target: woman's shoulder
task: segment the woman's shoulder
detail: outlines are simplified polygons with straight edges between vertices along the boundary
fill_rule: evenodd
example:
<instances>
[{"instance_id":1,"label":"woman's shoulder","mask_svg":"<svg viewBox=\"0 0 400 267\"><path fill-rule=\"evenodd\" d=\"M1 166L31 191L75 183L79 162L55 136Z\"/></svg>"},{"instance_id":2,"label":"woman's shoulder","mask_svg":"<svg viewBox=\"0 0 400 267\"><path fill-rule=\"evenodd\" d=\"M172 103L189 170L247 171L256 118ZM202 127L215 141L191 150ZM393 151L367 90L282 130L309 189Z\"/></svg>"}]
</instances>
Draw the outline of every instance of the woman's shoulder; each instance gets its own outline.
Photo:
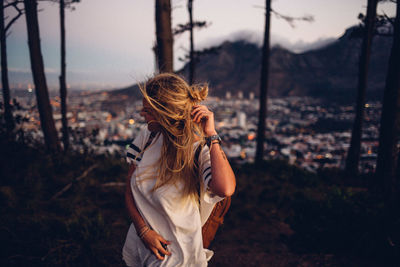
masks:
<instances>
[{"instance_id":1,"label":"woman's shoulder","mask_svg":"<svg viewBox=\"0 0 400 267\"><path fill-rule=\"evenodd\" d=\"M136 138L141 139L139 140L144 141L148 139L151 133L148 129L147 126L148 125L143 125L145 126L141 126L139 130Z\"/></svg>"},{"instance_id":2,"label":"woman's shoulder","mask_svg":"<svg viewBox=\"0 0 400 267\"><path fill-rule=\"evenodd\" d=\"M145 144L150 137L150 132L145 125L144 127L140 127L140 128L136 135L129 146L130 147L134 149L136 148L137 151L143 148Z\"/></svg>"},{"instance_id":3,"label":"woman's shoulder","mask_svg":"<svg viewBox=\"0 0 400 267\"><path fill-rule=\"evenodd\" d=\"M201 162L207 159L207 156L209 156L209 149L207 145L201 140L200 139L193 144L193 148L195 152L195 157L201 161Z\"/></svg>"}]
</instances>

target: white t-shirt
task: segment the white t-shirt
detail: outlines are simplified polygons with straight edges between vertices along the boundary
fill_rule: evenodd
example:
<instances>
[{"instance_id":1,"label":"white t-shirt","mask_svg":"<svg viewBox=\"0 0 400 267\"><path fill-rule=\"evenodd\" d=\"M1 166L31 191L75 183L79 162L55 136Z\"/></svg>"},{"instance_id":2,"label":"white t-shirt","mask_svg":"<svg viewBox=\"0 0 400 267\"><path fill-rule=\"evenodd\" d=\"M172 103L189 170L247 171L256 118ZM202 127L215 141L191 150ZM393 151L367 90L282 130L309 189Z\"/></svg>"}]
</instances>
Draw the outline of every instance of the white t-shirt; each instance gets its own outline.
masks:
<instances>
[{"instance_id":1,"label":"white t-shirt","mask_svg":"<svg viewBox=\"0 0 400 267\"><path fill-rule=\"evenodd\" d=\"M182 185L165 185L153 192L151 191L155 183L163 140L162 134L156 135L151 144L142 152L151 133L146 128L142 130L129 147L127 151L127 162L137 164L136 169L131 178L131 187L136 206L143 218L150 227L171 243L167 249L172 253L163 260L158 260L152 252L148 249L137 235L134 225L130 226L122 253L123 259L128 266L207 266L207 262L212 257L213 251L203 248L201 228L208 218L215 204L223 198L211 193L207 187L211 179L211 166L209 149L205 146L200 153L199 160L200 171L203 175L204 189L200 197L200 212L198 205L191 200L181 201L180 194Z\"/></svg>"}]
</instances>

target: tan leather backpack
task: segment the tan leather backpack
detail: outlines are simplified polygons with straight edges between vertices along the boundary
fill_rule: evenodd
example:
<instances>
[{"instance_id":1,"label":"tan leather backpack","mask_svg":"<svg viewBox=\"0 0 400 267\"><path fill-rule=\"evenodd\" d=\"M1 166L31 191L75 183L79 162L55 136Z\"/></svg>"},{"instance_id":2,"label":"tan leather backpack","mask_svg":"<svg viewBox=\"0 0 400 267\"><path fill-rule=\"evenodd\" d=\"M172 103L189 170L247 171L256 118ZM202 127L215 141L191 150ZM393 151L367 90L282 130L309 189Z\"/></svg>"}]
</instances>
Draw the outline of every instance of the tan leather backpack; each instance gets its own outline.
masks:
<instances>
[{"instance_id":1,"label":"tan leather backpack","mask_svg":"<svg viewBox=\"0 0 400 267\"><path fill-rule=\"evenodd\" d=\"M204 224L202 228L203 246L204 248L208 248L213 240L214 240L216 233L220 225L223 224L224 217L228 210L230 206L231 202L231 197L226 197L221 201L216 204L213 210L205 224Z\"/></svg>"}]
</instances>

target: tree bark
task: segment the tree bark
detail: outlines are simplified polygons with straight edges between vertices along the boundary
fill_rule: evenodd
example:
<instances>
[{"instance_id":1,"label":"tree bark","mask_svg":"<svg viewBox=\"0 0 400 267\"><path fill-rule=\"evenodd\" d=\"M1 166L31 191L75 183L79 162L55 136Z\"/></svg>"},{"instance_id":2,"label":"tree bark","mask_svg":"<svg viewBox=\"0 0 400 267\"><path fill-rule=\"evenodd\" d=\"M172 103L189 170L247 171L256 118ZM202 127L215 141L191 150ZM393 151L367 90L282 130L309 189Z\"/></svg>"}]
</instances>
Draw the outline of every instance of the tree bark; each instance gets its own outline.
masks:
<instances>
[{"instance_id":1,"label":"tree bark","mask_svg":"<svg viewBox=\"0 0 400 267\"><path fill-rule=\"evenodd\" d=\"M12 113L12 107L10 104L10 92L8 76L7 50L6 47L6 31L5 27L4 8L4 4L2 1L0 8L0 32L1 54L2 83L3 91L4 113L6 125L7 134L10 138L15 125Z\"/></svg>"},{"instance_id":2,"label":"tree bark","mask_svg":"<svg viewBox=\"0 0 400 267\"><path fill-rule=\"evenodd\" d=\"M269 74L269 67L270 45L270 24L271 4L271 0L266 0L265 28L264 37L264 41L262 53L262 61L260 77L261 77L260 83L259 116L257 135L257 142L255 162L256 164L260 164L263 160L265 135L266 125L267 103L267 97Z\"/></svg>"},{"instance_id":3,"label":"tree bark","mask_svg":"<svg viewBox=\"0 0 400 267\"><path fill-rule=\"evenodd\" d=\"M62 119L62 128L63 140L64 152L68 151L69 145L69 135L68 131L67 110L67 97L66 74L66 55L65 42L66 44L65 37L65 5L64 0L60 0L60 23L61 45L61 74L59 78L60 86L61 111Z\"/></svg>"},{"instance_id":4,"label":"tree bark","mask_svg":"<svg viewBox=\"0 0 400 267\"><path fill-rule=\"evenodd\" d=\"M157 47L156 45L159 72L173 72L173 41L171 25L171 5L170 0L156 0L155 10L156 20L156 31Z\"/></svg>"},{"instance_id":5,"label":"tree bark","mask_svg":"<svg viewBox=\"0 0 400 267\"><path fill-rule=\"evenodd\" d=\"M387 207L393 206L398 200L399 186L399 182L396 178L399 152L397 145L399 133L400 113L400 9L399 2L396 2L397 12L394 24L394 34L389 63L384 94L380 126L379 146L378 151L377 166L375 176L378 183L382 185L383 184Z\"/></svg>"},{"instance_id":6,"label":"tree bark","mask_svg":"<svg viewBox=\"0 0 400 267\"><path fill-rule=\"evenodd\" d=\"M35 90L42 129L43 131L45 143L48 150L54 153L59 151L60 149L57 133L54 122L52 108L50 104L49 95L44 71L44 67L40 44L40 37L37 13L37 0L24 0L28 37L28 41L32 73L35 86Z\"/></svg>"},{"instance_id":7,"label":"tree bark","mask_svg":"<svg viewBox=\"0 0 400 267\"><path fill-rule=\"evenodd\" d=\"M362 131L362 126L364 118L365 100L368 72L368 68L370 59L371 47L373 36L377 4L378 0L368 0L367 12L363 37L362 46L359 62L359 69L358 80L357 95L356 114L353 126L351 141L346 160L346 170L349 174L358 175L358 168L359 164L361 143Z\"/></svg>"},{"instance_id":8,"label":"tree bark","mask_svg":"<svg viewBox=\"0 0 400 267\"><path fill-rule=\"evenodd\" d=\"M193 0L188 0L188 6L189 20L190 40L189 38L190 44L190 52L189 57L190 55L189 70L189 83L190 85L194 83L195 75L195 65L194 50L193 31L194 26L193 25Z\"/></svg>"}]
</instances>

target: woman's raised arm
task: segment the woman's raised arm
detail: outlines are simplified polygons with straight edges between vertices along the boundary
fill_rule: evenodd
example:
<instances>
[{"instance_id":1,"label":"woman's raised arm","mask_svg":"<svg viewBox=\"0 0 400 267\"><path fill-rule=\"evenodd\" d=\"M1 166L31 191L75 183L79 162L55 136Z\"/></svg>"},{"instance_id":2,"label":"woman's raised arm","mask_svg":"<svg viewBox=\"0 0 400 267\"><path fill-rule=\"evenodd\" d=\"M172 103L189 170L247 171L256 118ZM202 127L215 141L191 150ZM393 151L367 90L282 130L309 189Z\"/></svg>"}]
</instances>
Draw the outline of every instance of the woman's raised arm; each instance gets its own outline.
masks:
<instances>
[{"instance_id":1,"label":"woman's raised arm","mask_svg":"<svg viewBox=\"0 0 400 267\"><path fill-rule=\"evenodd\" d=\"M211 141L210 149L211 171L212 175L212 179L209 186L212 192L222 197L230 196L234 193L236 185L236 181L235 176L228 160L218 140ZM208 137L218 134L215 129L214 114L206 106L202 105L198 105L193 107L192 115L194 122L202 124L205 135Z\"/></svg>"}]
</instances>

